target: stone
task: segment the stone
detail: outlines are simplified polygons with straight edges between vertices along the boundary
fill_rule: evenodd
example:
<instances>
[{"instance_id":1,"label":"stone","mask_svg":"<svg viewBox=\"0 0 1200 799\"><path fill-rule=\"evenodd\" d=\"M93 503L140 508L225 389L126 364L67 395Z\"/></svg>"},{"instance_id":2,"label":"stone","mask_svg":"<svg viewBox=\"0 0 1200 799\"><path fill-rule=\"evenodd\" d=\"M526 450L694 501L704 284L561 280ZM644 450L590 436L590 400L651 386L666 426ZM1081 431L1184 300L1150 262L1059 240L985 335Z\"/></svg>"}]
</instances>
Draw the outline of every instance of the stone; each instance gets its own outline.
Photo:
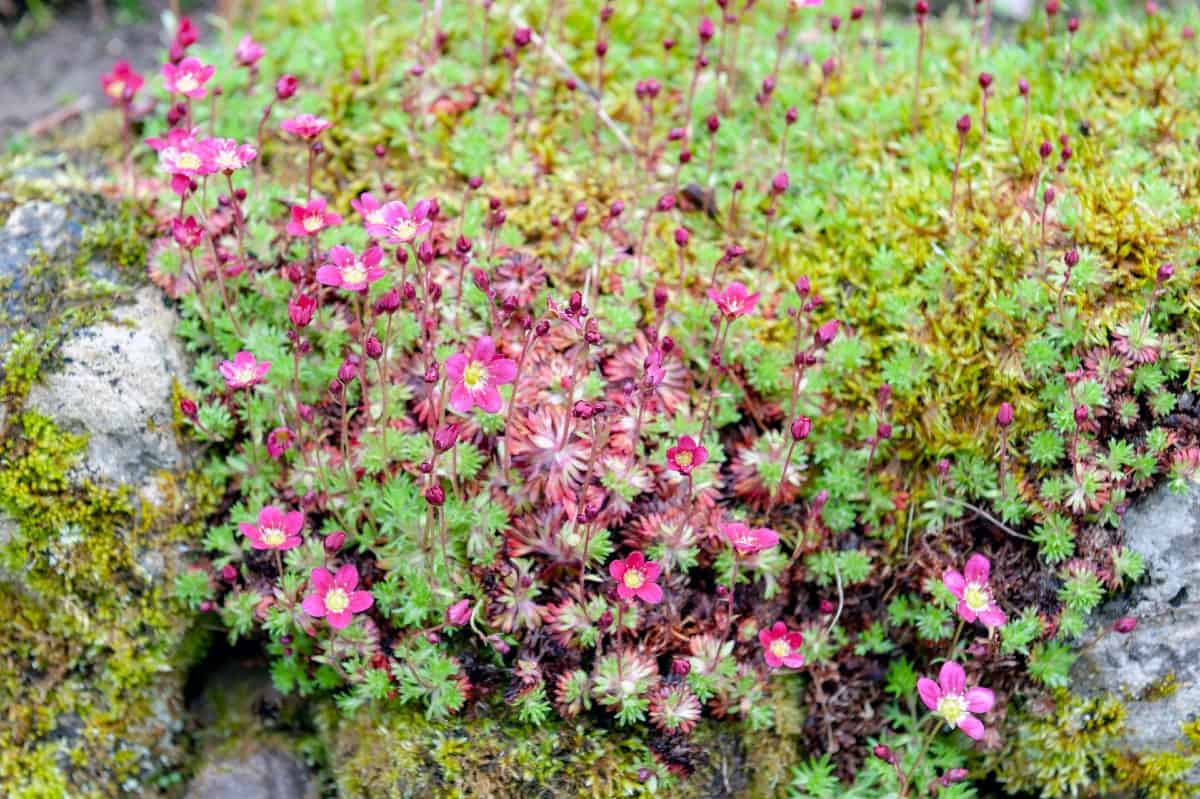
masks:
<instances>
[{"instance_id":1,"label":"stone","mask_svg":"<svg viewBox=\"0 0 1200 799\"><path fill-rule=\"evenodd\" d=\"M1190 485L1184 494L1175 494L1164 484L1130 507L1125 517L1125 544L1143 555L1147 568L1147 577L1126 596L1113 600L1100 611L1097 621L1106 632L1082 654L1073 671L1076 690L1086 695L1108 692L1124 698L1128 712L1127 729L1123 744L1133 752L1175 751L1184 738L1180 726L1200 719L1200 485ZM1139 620L1134 632L1123 635L1110 630L1113 621L1130 614ZM1188 776L1200 785L1200 766Z\"/></svg>"},{"instance_id":2,"label":"stone","mask_svg":"<svg viewBox=\"0 0 1200 799\"><path fill-rule=\"evenodd\" d=\"M292 755L268 745L250 744L242 751L210 760L203 765L189 788L186 799L316 799L315 789L304 766Z\"/></svg>"}]
</instances>

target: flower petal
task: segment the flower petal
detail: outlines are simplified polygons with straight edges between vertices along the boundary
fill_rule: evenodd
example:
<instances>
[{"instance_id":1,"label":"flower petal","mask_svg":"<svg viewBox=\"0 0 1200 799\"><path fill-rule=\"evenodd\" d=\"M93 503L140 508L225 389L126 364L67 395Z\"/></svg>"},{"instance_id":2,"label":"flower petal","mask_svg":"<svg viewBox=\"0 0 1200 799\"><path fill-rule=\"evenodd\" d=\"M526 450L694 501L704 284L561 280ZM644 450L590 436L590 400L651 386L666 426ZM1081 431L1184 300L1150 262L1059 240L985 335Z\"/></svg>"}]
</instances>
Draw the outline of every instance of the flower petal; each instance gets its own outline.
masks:
<instances>
[{"instance_id":1,"label":"flower petal","mask_svg":"<svg viewBox=\"0 0 1200 799\"><path fill-rule=\"evenodd\" d=\"M647 581L653 581L657 580L661 573L662 569L660 563L652 561L647 561L642 568L643 573Z\"/></svg>"},{"instance_id":2,"label":"flower petal","mask_svg":"<svg viewBox=\"0 0 1200 799\"><path fill-rule=\"evenodd\" d=\"M966 708L970 713L980 714L989 712L993 707L995 703L995 698L994 693L989 689L980 687L976 687L967 691L965 696Z\"/></svg>"},{"instance_id":3,"label":"flower petal","mask_svg":"<svg viewBox=\"0 0 1200 799\"><path fill-rule=\"evenodd\" d=\"M985 733L985 728L982 722L974 716L966 715L958 722L958 728L968 736L974 740L978 740L982 739Z\"/></svg>"},{"instance_id":4,"label":"flower petal","mask_svg":"<svg viewBox=\"0 0 1200 799\"><path fill-rule=\"evenodd\" d=\"M979 619L987 628L996 628L1004 626L1007 620L1006 614L993 602L979 615Z\"/></svg>"},{"instance_id":5,"label":"flower petal","mask_svg":"<svg viewBox=\"0 0 1200 799\"><path fill-rule=\"evenodd\" d=\"M516 362L511 359L505 358L495 358L488 366L489 380L494 385L502 385L510 383L515 379L517 367Z\"/></svg>"},{"instance_id":6,"label":"flower petal","mask_svg":"<svg viewBox=\"0 0 1200 799\"><path fill-rule=\"evenodd\" d=\"M965 690L965 673L962 667L954 661L946 661L941 668L938 681L943 692L947 694L963 694Z\"/></svg>"},{"instance_id":7,"label":"flower petal","mask_svg":"<svg viewBox=\"0 0 1200 799\"><path fill-rule=\"evenodd\" d=\"M967 562L964 570L967 581L983 584L987 584L990 574L990 562L985 556L978 554L974 554Z\"/></svg>"},{"instance_id":8,"label":"flower petal","mask_svg":"<svg viewBox=\"0 0 1200 799\"><path fill-rule=\"evenodd\" d=\"M309 615L318 618L324 617L327 613L323 598L319 593L313 593L305 597L301 606L304 611Z\"/></svg>"},{"instance_id":9,"label":"flower petal","mask_svg":"<svg viewBox=\"0 0 1200 799\"><path fill-rule=\"evenodd\" d=\"M474 394L475 401L485 412L494 414L499 412L503 405L502 397L495 387L489 384L486 388Z\"/></svg>"},{"instance_id":10,"label":"flower petal","mask_svg":"<svg viewBox=\"0 0 1200 799\"><path fill-rule=\"evenodd\" d=\"M329 570L322 567L318 567L313 569L310 575L310 582L314 589L323 594L333 587L334 583L334 579L333 575Z\"/></svg>"},{"instance_id":11,"label":"flower petal","mask_svg":"<svg viewBox=\"0 0 1200 799\"><path fill-rule=\"evenodd\" d=\"M663 598L663 592L660 586L654 582L647 582L638 588L636 592L639 598L650 604L657 604L661 602Z\"/></svg>"},{"instance_id":12,"label":"flower petal","mask_svg":"<svg viewBox=\"0 0 1200 799\"><path fill-rule=\"evenodd\" d=\"M351 612L356 613L360 613L372 607L373 603L373 596L371 592L367 591L356 591L350 594L348 607Z\"/></svg>"},{"instance_id":13,"label":"flower petal","mask_svg":"<svg viewBox=\"0 0 1200 799\"><path fill-rule=\"evenodd\" d=\"M284 515L282 522L282 528L289 534L294 535L299 533L304 524L304 514L299 511L293 511Z\"/></svg>"},{"instance_id":14,"label":"flower petal","mask_svg":"<svg viewBox=\"0 0 1200 799\"><path fill-rule=\"evenodd\" d=\"M469 361L466 355L460 352L448 357L445 363L446 372L449 379L453 382L461 382L467 365Z\"/></svg>"},{"instance_id":15,"label":"flower petal","mask_svg":"<svg viewBox=\"0 0 1200 799\"><path fill-rule=\"evenodd\" d=\"M963 598L965 587L965 580L962 574L955 570L947 570L943 576L943 583L948 590L957 598L961 600Z\"/></svg>"},{"instance_id":16,"label":"flower petal","mask_svg":"<svg viewBox=\"0 0 1200 799\"><path fill-rule=\"evenodd\" d=\"M475 344L472 355L472 360L479 361L487 364L495 357L495 347L494 340L489 336L486 335L479 338Z\"/></svg>"},{"instance_id":17,"label":"flower petal","mask_svg":"<svg viewBox=\"0 0 1200 799\"><path fill-rule=\"evenodd\" d=\"M928 709L936 711L942 692L938 684L928 678L923 677L918 680L917 689L919 696Z\"/></svg>"},{"instance_id":18,"label":"flower petal","mask_svg":"<svg viewBox=\"0 0 1200 799\"><path fill-rule=\"evenodd\" d=\"M609 564L609 571L614 580L621 582L627 569L625 562L622 560L618 559L613 561Z\"/></svg>"},{"instance_id":19,"label":"flower petal","mask_svg":"<svg viewBox=\"0 0 1200 799\"><path fill-rule=\"evenodd\" d=\"M348 592L352 591L358 586L359 576L355 565L351 563L347 563L340 567L334 577L334 585Z\"/></svg>"},{"instance_id":20,"label":"flower petal","mask_svg":"<svg viewBox=\"0 0 1200 799\"><path fill-rule=\"evenodd\" d=\"M471 393L462 382L455 384L451 391L450 400L451 408L457 412L464 414L469 413L474 405L474 399Z\"/></svg>"},{"instance_id":21,"label":"flower petal","mask_svg":"<svg viewBox=\"0 0 1200 799\"><path fill-rule=\"evenodd\" d=\"M327 620L332 628L337 629L342 629L348 626L353 620L353 614L348 610L337 613L332 613L328 615Z\"/></svg>"}]
</instances>

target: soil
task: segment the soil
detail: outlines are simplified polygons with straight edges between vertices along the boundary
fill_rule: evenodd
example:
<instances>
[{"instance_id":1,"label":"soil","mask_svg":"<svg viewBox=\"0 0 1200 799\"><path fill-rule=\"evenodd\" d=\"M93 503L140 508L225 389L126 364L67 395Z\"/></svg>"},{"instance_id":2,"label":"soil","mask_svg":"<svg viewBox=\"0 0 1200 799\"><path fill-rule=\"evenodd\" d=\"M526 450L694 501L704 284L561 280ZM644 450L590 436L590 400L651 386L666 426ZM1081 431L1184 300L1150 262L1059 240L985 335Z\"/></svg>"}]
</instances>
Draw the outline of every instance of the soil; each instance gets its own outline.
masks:
<instances>
[{"instance_id":1,"label":"soil","mask_svg":"<svg viewBox=\"0 0 1200 799\"><path fill-rule=\"evenodd\" d=\"M136 14L121 9L130 5L110 2L106 22L94 21L89 2L60 3L50 12L53 16L47 27L28 34L30 20L5 14L5 0L0 0L0 74L8 78L0 83L0 150L13 134L34 134L106 105L101 89L100 76L122 57L153 81L169 40L169 33L163 29L162 11L171 5L165 0L139 0ZM186 12L199 23L206 12L186 3Z\"/></svg>"}]
</instances>

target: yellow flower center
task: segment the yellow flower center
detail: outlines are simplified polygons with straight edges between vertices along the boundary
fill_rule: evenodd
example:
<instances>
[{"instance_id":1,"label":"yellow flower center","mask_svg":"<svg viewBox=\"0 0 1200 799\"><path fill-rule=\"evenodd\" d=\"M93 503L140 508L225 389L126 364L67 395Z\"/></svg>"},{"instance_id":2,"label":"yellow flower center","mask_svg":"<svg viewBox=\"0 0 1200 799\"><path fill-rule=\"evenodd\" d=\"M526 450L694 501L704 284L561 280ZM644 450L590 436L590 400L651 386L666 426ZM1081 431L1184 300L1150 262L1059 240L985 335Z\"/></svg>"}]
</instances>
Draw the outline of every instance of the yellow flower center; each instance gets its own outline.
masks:
<instances>
[{"instance_id":1,"label":"yellow flower center","mask_svg":"<svg viewBox=\"0 0 1200 799\"><path fill-rule=\"evenodd\" d=\"M989 596L986 588L977 583L968 583L964 590L963 599L968 608L977 613L986 609L989 604Z\"/></svg>"},{"instance_id":2,"label":"yellow flower center","mask_svg":"<svg viewBox=\"0 0 1200 799\"><path fill-rule=\"evenodd\" d=\"M689 467L693 462L693 456L691 451L684 450L677 453L675 457L677 464L681 467Z\"/></svg>"},{"instance_id":3,"label":"yellow flower center","mask_svg":"<svg viewBox=\"0 0 1200 799\"><path fill-rule=\"evenodd\" d=\"M248 384L254 382L257 376L255 367L251 366L245 366L235 371L235 377L238 382L244 384Z\"/></svg>"},{"instance_id":4,"label":"yellow flower center","mask_svg":"<svg viewBox=\"0 0 1200 799\"><path fill-rule=\"evenodd\" d=\"M109 96L115 99L120 99L123 95L125 88L125 82L118 80L111 83L108 88L108 92Z\"/></svg>"},{"instance_id":5,"label":"yellow flower center","mask_svg":"<svg viewBox=\"0 0 1200 799\"><path fill-rule=\"evenodd\" d=\"M202 164L200 159L195 153L189 152L182 152L177 158L177 165L184 169L193 170L200 168Z\"/></svg>"},{"instance_id":6,"label":"yellow flower center","mask_svg":"<svg viewBox=\"0 0 1200 799\"><path fill-rule=\"evenodd\" d=\"M223 150L218 153L216 159L217 165L223 170L232 170L240 167L240 161L235 151L231 150Z\"/></svg>"},{"instance_id":7,"label":"yellow flower center","mask_svg":"<svg viewBox=\"0 0 1200 799\"><path fill-rule=\"evenodd\" d=\"M353 284L365 283L367 278L367 271L360 260L355 260L350 265L343 269L342 276L344 283Z\"/></svg>"},{"instance_id":8,"label":"yellow flower center","mask_svg":"<svg viewBox=\"0 0 1200 799\"><path fill-rule=\"evenodd\" d=\"M382 209L376 209L369 212L366 217L367 224L378 225L384 224L385 221Z\"/></svg>"},{"instance_id":9,"label":"yellow flower center","mask_svg":"<svg viewBox=\"0 0 1200 799\"><path fill-rule=\"evenodd\" d=\"M193 74L187 73L176 79L176 89L182 93L186 93L195 90L199 85Z\"/></svg>"},{"instance_id":10,"label":"yellow flower center","mask_svg":"<svg viewBox=\"0 0 1200 799\"><path fill-rule=\"evenodd\" d=\"M324 219L322 214L313 213L306 216L303 223L303 227L307 232L312 233L321 229L324 223Z\"/></svg>"},{"instance_id":11,"label":"yellow flower center","mask_svg":"<svg viewBox=\"0 0 1200 799\"><path fill-rule=\"evenodd\" d=\"M943 717L949 725L954 726L967 714L965 697L958 695L946 695L941 698L938 704L937 713Z\"/></svg>"},{"instance_id":12,"label":"yellow flower center","mask_svg":"<svg viewBox=\"0 0 1200 799\"><path fill-rule=\"evenodd\" d=\"M348 608L350 600L347 592L343 589L334 587L325 596L325 605L327 610L332 613L340 613L344 611Z\"/></svg>"},{"instance_id":13,"label":"yellow flower center","mask_svg":"<svg viewBox=\"0 0 1200 799\"><path fill-rule=\"evenodd\" d=\"M463 377L463 381L465 385L469 390L474 391L486 386L488 377L487 369L481 362L472 360L464 370Z\"/></svg>"},{"instance_id":14,"label":"yellow flower center","mask_svg":"<svg viewBox=\"0 0 1200 799\"><path fill-rule=\"evenodd\" d=\"M645 582L644 574L640 571L635 569L629 569L624 576L624 584L631 589L636 589L641 587Z\"/></svg>"},{"instance_id":15,"label":"yellow flower center","mask_svg":"<svg viewBox=\"0 0 1200 799\"><path fill-rule=\"evenodd\" d=\"M392 233L397 239L406 240L411 239L414 235L417 227L410 221L401 219L394 223L391 228Z\"/></svg>"},{"instance_id":16,"label":"yellow flower center","mask_svg":"<svg viewBox=\"0 0 1200 799\"><path fill-rule=\"evenodd\" d=\"M738 537L735 542L735 547L745 549L753 549L757 548L757 539L751 534L747 533Z\"/></svg>"},{"instance_id":17,"label":"yellow flower center","mask_svg":"<svg viewBox=\"0 0 1200 799\"><path fill-rule=\"evenodd\" d=\"M791 653L791 647L784 638L774 639L770 646L770 650L772 654L781 659L790 655Z\"/></svg>"},{"instance_id":18,"label":"yellow flower center","mask_svg":"<svg viewBox=\"0 0 1200 799\"><path fill-rule=\"evenodd\" d=\"M276 548L284 544L287 537L286 533L281 528L272 527L270 528L264 528L262 532L262 538L264 543L271 547Z\"/></svg>"}]
</instances>

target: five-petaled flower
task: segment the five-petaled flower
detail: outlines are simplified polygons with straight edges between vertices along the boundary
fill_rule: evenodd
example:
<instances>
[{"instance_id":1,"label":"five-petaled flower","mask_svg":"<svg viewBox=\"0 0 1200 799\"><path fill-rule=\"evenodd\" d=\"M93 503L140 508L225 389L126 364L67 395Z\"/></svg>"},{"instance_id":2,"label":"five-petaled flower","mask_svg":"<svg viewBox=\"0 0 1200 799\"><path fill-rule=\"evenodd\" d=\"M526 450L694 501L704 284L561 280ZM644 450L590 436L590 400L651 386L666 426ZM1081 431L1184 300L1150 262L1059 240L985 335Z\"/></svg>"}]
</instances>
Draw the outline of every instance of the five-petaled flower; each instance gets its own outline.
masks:
<instances>
[{"instance_id":1,"label":"five-petaled flower","mask_svg":"<svg viewBox=\"0 0 1200 799\"><path fill-rule=\"evenodd\" d=\"M738 522L720 523L719 527L721 532L739 554L748 555L778 546L779 536L774 530L765 527L751 529L746 525Z\"/></svg>"},{"instance_id":2,"label":"five-petaled flower","mask_svg":"<svg viewBox=\"0 0 1200 799\"><path fill-rule=\"evenodd\" d=\"M432 206L428 200L420 200L410 210L402 201L390 201L379 210L381 221L377 223L368 221L366 228L369 235L376 238L382 238L392 245L407 244L430 229L433 223L428 217Z\"/></svg>"},{"instance_id":3,"label":"five-petaled flower","mask_svg":"<svg viewBox=\"0 0 1200 799\"><path fill-rule=\"evenodd\" d=\"M653 561L647 561L641 551L635 551L623 560L619 559L612 561L609 565L610 574L617 583L617 592L620 599L627 600L636 597L650 604L658 604L663 598L662 588L656 582L661 572L660 564Z\"/></svg>"},{"instance_id":4,"label":"five-petaled flower","mask_svg":"<svg viewBox=\"0 0 1200 799\"><path fill-rule=\"evenodd\" d=\"M379 227L384 224L384 218L383 205L375 198L371 192L364 192L357 198L351 200L351 206L362 218L364 226L369 229L373 226Z\"/></svg>"},{"instance_id":5,"label":"five-petaled flower","mask_svg":"<svg viewBox=\"0 0 1200 799\"><path fill-rule=\"evenodd\" d=\"M516 364L513 360L503 357L496 352L494 341L490 336L483 336L477 340L470 356L461 352L449 357L445 365L448 378L453 384L450 396L450 405L458 413L468 413L475 405L490 413L499 412L503 402L496 387L513 382L516 374Z\"/></svg>"},{"instance_id":6,"label":"five-petaled flower","mask_svg":"<svg viewBox=\"0 0 1200 799\"><path fill-rule=\"evenodd\" d=\"M295 435L292 430L285 426L274 428L267 436L266 444L269 456L273 459L278 459L291 448L295 440Z\"/></svg>"},{"instance_id":7,"label":"five-petaled flower","mask_svg":"<svg viewBox=\"0 0 1200 799\"><path fill-rule=\"evenodd\" d=\"M257 519L257 525L243 522L239 524L240 531L250 542L252 547L257 550L286 550L296 547L301 543L300 532L304 524L304 514L299 511L284 512L275 506L268 505L260 510Z\"/></svg>"},{"instance_id":8,"label":"five-petaled flower","mask_svg":"<svg viewBox=\"0 0 1200 799\"><path fill-rule=\"evenodd\" d=\"M965 621L972 623L978 620L990 629L1003 626L1006 622L1006 616L994 600L988 583L990 568L989 560L982 555L975 554L967 562L964 569L965 575L955 570L948 570L944 573L943 580L944 585L958 600L957 613Z\"/></svg>"},{"instance_id":9,"label":"five-petaled flower","mask_svg":"<svg viewBox=\"0 0 1200 799\"><path fill-rule=\"evenodd\" d=\"M324 198L315 198L305 205L294 205L291 210L291 217L286 229L289 235L298 237L311 236L317 235L326 228L342 224L342 216L327 210Z\"/></svg>"},{"instance_id":10,"label":"five-petaled flower","mask_svg":"<svg viewBox=\"0 0 1200 799\"><path fill-rule=\"evenodd\" d=\"M144 84L144 77L134 70L126 60L118 60L113 66L112 71L102 76L101 80L104 92L109 101L115 104L124 104L130 102Z\"/></svg>"},{"instance_id":11,"label":"five-petaled flower","mask_svg":"<svg viewBox=\"0 0 1200 799\"><path fill-rule=\"evenodd\" d=\"M259 362L251 352L241 351L235 355L234 359L222 361L219 367L219 372L225 380L228 388L232 390L249 388L263 381L271 366L271 361Z\"/></svg>"},{"instance_id":12,"label":"five-petaled flower","mask_svg":"<svg viewBox=\"0 0 1200 799\"><path fill-rule=\"evenodd\" d=\"M803 667L805 660L799 649L803 643L803 635L797 631L791 631L783 621L777 621L772 627L759 631L758 637L764 651L764 657L768 665L772 668L786 666L793 669Z\"/></svg>"},{"instance_id":13,"label":"five-petaled flower","mask_svg":"<svg viewBox=\"0 0 1200 799\"><path fill-rule=\"evenodd\" d=\"M719 292L714 288L710 288L707 292L707 296L715 303L722 314L726 319L731 321L754 310L760 297L760 292L749 293L742 283L735 281L727 286L724 290Z\"/></svg>"},{"instance_id":14,"label":"five-petaled flower","mask_svg":"<svg viewBox=\"0 0 1200 799\"><path fill-rule=\"evenodd\" d=\"M349 291L364 291L373 283L385 276L386 270L380 265L383 255L382 249L377 246L370 247L360 257L347 247L338 244L329 251L330 262L318 269L316 275L318 281L324 285L343 288Z\"/></svg>"},{"instance_id":15,"label":"five-petaled flower","mask_svg":"<svg viewBox=\"0 0 1200 799\"><path fill-rule=\"evenodd\" d=\"M677 445L668 449L666 453L666 459L669 466L681 474L687 475L704 464L708 458L708 453L706 448L687 435L683 435Z\"/></svg>"},{"instance_id":16,"label":"five-petaled flower","mask_svg":"<svg viewBox=\"0 0 1200 799\"><path fill-rule=\"evenodd\" d=\"M239 144L235 139L215 138L206 141L211 162L212 168L227 175L245 166L258 155L256 148L248 144Z\"/></svg>"},{"instance_id":17,"label":"five-petaled flower","mask_svg":"<svg viewBox=\"0 0 1200 799\"><path fill-rule=\"evenodd\" d=\"M203 85L214 75L215 69L212 65L205 65L198 59L194 57L187 57L177 64L165 63L162 67L162 73L167 91L174 93L178 93L193 99L201 99L207 95L207 88Z\"/></svg>"},{"instance_id":18,"label":"five-petaled flower","mask_svg":"<svg viewBox=\"0 0 1200 799\"><path fill-rule=\"evenodd\" d=\"M332 126L332 123L325 119L308 113L304 113L284 121L280 125L286 132L303 139L309 140L313 139Z\"/></svg>"},{"instance_id":19,"label":"five-petaled flower","mask_svg":"<svg viewBox=\"0 0 1200 799\"><path fill-rule=\"evenodd\" d=\"M964 670L957 662L947 661L942 665L937 682L925 677L918 679L917 689L921 699L928 708L945 721L952 728L957 728L976 741L983 737L985 730L983 723L973 715L985 713L992 709L996 698L990 689L978 687L967 689Z\"/></svg>"},{"instance_id":20,"label":"five-petaled flower","mask_svg":"<svg viewBox=\"0 0 1200 799\"><path fill-rule=\"evenodd\" d=\"M315 591L304 598L302 608L308 615L318 618L325 618L333 629L343 629L353 621L353 614L364 612L373 605L373 597L370 592L357 590L359 576L356 567L352 564L345 564L334 574L322 567L313 569L310 576L310 584Z\"/></svg>"}]
</instances>

